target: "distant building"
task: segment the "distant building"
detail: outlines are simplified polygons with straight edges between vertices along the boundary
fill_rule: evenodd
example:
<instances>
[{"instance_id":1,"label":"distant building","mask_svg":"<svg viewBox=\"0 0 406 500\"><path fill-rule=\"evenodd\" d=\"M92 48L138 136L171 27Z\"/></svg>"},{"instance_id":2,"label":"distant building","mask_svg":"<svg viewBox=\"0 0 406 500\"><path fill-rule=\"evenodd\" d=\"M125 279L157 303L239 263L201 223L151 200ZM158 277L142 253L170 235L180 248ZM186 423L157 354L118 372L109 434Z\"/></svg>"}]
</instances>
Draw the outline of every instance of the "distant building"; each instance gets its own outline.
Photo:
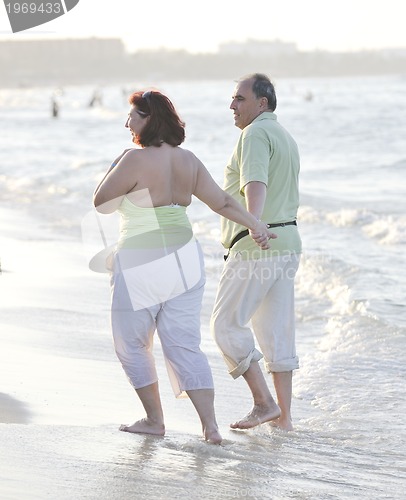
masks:
<instances>
[{"instance_id":1,"label":"distant building","mask_svg":"<svg viewBox=\"0 0 406 500\"><path fill-rule=\"evenodd\" d=\"M223 55L246 55L252 57L277 56L281 55L284 56L297 54L297 47L295 43L285 42L278 40L268 41L270 40L259 40L249 39L244 42L232 42L232 41L220 44L218 52Z\"/></svg>"},{"instance_id":2,"label":"distant building","mask_svg":"<svg viewBox=\"0 0 406 500\"><path fill-rule=\"evenodd\" d=\"M62 59L73 58L77 60L87 60L91 59L101 61L105 58L109 59L115 57L122 58L125 52L123 42L119 39L101 39L95 38L77 39L30 40L2 41L0 44L0 62L13 61L17 62L22 61L36 61L56 56Z\"/></svg>"},{"instance_id":3,"label":"distant building","mask_svg":"<svg viewBox=\"0 0 406 500\"><path fill-rule=\"evenodd\" d=\"M26 84L37 82L63 84L65 77L73 76L79 81L83 78L102 76L121 69L126 63L128 55L125 51L124 45L121 39L101 39L97 38L73 39L51 39L4 41L0 42L0 58L1 78L0 85L15 82Z\"/></svg>"},{"instance_id":4,"label":"distant building","mask_svg":"<svg viewBox=\"0 0 406 500\"><path fill-rule=\"evenodd\" d=\"M292 77L379 74L406 74L406 59L405 48L386 49L382 51L364 51L349 53L332 53L325 51L314 51L306 52L297 50L296 44L277 40L259 40L249 39L244 42L229 42L221 44L217 53L211 54L192 54L184 50L145 50L128 54L121 39L87 38L82 39L42 39L6 41L0 41L0 88L11 86L27 87L32 86L51 86L58 89L68 85L92 84L97 89L105 85L116 84L123 86L130 82L132 87L136 82L151 80L156 86L161 79L181 80L219 78L233 78L237 75L258 71L271 74L275 77ZM58 114L58 109L53 109L52 113Z\"/></svg>"},{"instance_id":5,"label":"distant building","mask_svg":"<svg viewBox=\"0 0 406 500\"><path fill-rule=\"evenodd\" d=\"M396 57L406 59L406 47L400 47L396 48L391 48L381 49L381 53L384 57L389 58L394 58Z\"/></svg>"}]
</instances>

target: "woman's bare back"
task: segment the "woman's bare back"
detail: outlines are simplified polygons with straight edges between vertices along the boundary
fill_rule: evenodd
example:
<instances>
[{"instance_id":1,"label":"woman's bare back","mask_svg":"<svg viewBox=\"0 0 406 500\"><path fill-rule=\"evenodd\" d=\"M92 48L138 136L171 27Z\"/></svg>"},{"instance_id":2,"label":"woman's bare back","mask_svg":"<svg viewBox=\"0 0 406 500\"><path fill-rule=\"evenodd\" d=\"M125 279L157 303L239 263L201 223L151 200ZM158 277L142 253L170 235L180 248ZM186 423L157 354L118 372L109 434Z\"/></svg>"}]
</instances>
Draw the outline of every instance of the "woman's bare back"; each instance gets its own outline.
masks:
<instances>
[{"instance_id":1,"label":"woman's bare back","mask_svg":"<svg viewBox=\"0 0 406 500\"><path fill-rule=\"evenodd\" d=\"M129 152L126 159L130 168L127 171L133 186L127 194L128 198L139 206L151 206L151 200L154 207L175 204L186 206L190 204L196 186L198 169L200 162L193 153L184 149L164 144L160 147L150 147L139 150L134 150Z\"/></svg>"}]
</instances>

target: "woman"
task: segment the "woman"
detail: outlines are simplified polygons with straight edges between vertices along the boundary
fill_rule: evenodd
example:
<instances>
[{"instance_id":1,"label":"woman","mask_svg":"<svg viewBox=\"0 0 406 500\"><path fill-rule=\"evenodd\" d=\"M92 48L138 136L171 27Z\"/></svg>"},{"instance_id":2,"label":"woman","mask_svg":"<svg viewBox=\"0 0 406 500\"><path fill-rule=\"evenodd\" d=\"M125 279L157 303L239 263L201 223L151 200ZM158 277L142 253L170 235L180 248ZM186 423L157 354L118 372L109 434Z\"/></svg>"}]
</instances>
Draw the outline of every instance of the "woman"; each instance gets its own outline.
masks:
<instances>
[{"instance_id":1,"label":"woman","mask_svg":"<svg viewBox=\"0 0 406 500\"><path fill-rule=\"evenodd\" d=\"M214 181L200 160L192 152L178 147L185 139L185 127L170 100L158 91L134 92L129 99L131 107L125 126L130 130L134 143L141 147L124 151L113 163L94 193L94 205L100 213L119 212L121 217L120 237L114 254L112 276L112 327L116 353L146 412L146 417L129 426L121 425L120 430L129 432L164 435L165 427L152 348L154 330L158 330L169 375L176 396L189 396L201 420L205 440L218 445L222 440L216 421L214 409L214 392L212 376L206 357L200 349L200 312L205 279L202 253L198 243L194 238L186 210L194 195L219 214L249 228L252 236L261 248L268 249L268 239L274 236L263 223L257 220L222 190Z\"/></svg>"}]
</instances>

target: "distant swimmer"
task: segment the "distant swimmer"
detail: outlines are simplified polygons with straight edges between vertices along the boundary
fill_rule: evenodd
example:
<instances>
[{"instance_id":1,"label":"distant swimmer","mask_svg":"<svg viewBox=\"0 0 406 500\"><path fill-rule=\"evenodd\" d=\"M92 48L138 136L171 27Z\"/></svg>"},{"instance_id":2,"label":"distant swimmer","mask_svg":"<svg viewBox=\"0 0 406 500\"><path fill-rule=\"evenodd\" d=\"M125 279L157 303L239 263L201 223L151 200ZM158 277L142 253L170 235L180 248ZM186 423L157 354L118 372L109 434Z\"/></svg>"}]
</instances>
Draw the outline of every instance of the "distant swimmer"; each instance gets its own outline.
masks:
<instances>
[{"instance_id":1,"label":"distant swimmer","mask_svg":"<svg viewBox=\"0 0 406 500\"><path fill-rule=\"evenodd\" d=\"M102 95L100 91L99 90L95 90L89 103L89 107L101 106L102 104Z\"/></svg>"},{"instance_id":2,"label":"distant swimmer","mask_svg":"<svg viewBox=\"0 0 406 500\"><path fill-rule=\"evenodd\" d=\"M304 99L307 101L312 101L314 97L312 92L311 91L307 91L305 95L304 94Z\"/></svg>"},{"instance_id":3,"label":"distant swimmer","mask_svg":"<svg viewBox=\"0 0 406 500\"><path fill-rule=\"evenodd\" d=\"M54 98L52 98L51 105L51 113L53 118L57 118L59 115L59 105L56 99Z\"/></svg>"}]
</instances>

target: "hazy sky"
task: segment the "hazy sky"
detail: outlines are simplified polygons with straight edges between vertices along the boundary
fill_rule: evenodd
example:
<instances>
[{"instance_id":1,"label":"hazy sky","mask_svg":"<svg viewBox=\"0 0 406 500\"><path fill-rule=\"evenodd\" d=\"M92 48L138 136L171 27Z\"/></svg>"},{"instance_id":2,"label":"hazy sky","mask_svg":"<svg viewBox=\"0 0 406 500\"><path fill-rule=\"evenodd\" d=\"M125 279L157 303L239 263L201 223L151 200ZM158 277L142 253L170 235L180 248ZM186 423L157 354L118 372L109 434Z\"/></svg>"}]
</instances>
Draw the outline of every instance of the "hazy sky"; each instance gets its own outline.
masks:
<instances>
[{"instance_id":1,"label":"hazy sky","mask_svg":"<svg viewBox=\"0 0 406 500\"><path fill-rule=\"evenodd\" d=\"M204 52L215 51L220 43L228 41L243 41L249 38L264 40L278 39L289 42L295 42L300 50L323 49L333 51L346 51L392 47L406 47L406 30L404 26L406 0L388 0L381 2L370 0L219 0L154 0L150 1L130 0L80 0L78 5L67 14L53 21L24 32L12 34L3 1L0 6L0 39L26 40L33 38L72 37L121 37L131 51L141 48L181 48L193 52Z\"/></svg>"}]
</instances>

